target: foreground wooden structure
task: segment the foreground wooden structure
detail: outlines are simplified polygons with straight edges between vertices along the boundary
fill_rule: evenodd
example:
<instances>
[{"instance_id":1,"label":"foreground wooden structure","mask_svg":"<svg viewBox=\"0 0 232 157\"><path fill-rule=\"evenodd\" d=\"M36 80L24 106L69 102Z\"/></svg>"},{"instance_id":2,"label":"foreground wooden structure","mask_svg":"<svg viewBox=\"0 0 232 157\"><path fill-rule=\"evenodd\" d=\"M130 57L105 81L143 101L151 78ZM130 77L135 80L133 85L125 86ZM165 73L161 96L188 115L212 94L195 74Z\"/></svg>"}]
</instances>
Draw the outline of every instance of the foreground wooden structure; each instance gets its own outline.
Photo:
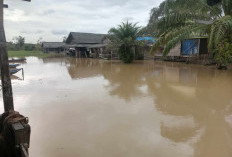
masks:
<instances>
[{"instance_id":1,"label":"foreground wooden structure","mask_svg":"<svg viewBox=\"0 0 232 157\"><path fill-rule=\"evenodd\" d=\"M1 0L0 3L0 60L1 76L2 90L3 94L4 110L5 112L1 115L0 116L0 156L9 157L28 157L28 150L30 142L30 133L31 131L30 126L28 123L28 118L25 117L14 111L14 107L13 96L11 81L9 69L9 64L7 51L5 34L4 27L4 18L3 9L8 7L9 6L4 4L4 0ZM31 1L29 0L24 0L27 1Z\"/></svg>"}]
</instances>

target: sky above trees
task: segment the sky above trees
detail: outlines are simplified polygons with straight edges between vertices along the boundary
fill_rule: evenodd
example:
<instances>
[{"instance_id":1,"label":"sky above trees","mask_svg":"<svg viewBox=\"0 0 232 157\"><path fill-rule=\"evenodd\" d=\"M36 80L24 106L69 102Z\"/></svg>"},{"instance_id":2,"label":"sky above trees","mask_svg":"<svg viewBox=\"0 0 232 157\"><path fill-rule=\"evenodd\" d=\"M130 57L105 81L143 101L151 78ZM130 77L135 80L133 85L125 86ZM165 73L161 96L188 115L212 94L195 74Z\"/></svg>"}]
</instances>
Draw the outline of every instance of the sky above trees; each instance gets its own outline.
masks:
<instances>
[{"instance_id":1,"label":"sky above trees","mask_svg":"<svg viewBox=\"0 0 232 157\"><path fill-rule=\"evenodd\" d=\"M18 36L20 35L25 37L27 42L31 42L35 43L41 36L44 41L62 41L63 36L67 36L70 31L80 32L103 33L107 33L110 28L116 26L122 22L128 20L131 22L139 22L139 25L144 26L146 25L149 19L149 15L150 11L153 7L157 6L164 0L144 0L140 1L134 0L68 0L33 0L29 3L18 0L5 0L5 3L9 5L9 9L5 9L5 27L7 40L11 41L14 36Z\"/></svg>"}]
</instances>

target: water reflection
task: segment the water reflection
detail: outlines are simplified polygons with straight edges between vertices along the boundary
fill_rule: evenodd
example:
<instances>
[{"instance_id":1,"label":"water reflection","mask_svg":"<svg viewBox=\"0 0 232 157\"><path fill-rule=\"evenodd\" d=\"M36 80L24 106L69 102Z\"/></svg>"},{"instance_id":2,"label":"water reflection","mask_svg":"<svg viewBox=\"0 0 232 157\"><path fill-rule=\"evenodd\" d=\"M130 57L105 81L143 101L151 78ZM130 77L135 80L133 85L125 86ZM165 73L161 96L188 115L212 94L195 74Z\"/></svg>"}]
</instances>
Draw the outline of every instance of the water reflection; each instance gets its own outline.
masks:
<instances>
[{"instance_id":1,"label":"water reflection","mask_svg":"<svg viewBox=\"0 0 232 157\"><path fill-rule=\"evenodd\" d=\"M71 77L73 78L92 77L101 75L110 82L106 87L109 91L110 95L116 95L121 98L128 100L141 96L147 96L139 88L143 86L148 86L148 95L154 97L155 108L163 114L161 121L161 136L170 140L176 143L180 143L184 142L190 144L194 147L194 157L206 157L219 156L228 157L232 155L232 135L231 124L226 122L226 118L232 116L232 99L231 95L232 91L232 71L222 72L218 71L213 68L210 68L187 65L175 63L164 63L140 62L136 64L126 65L115 62L100 64L98 60L92 60L76 61L72 60L70 67L68 69ZM231 122L231 118L228 120Z\"/></svg>"},{"instance_id":2,"label":"water reflection","mask_svg":"<svg viewBox=\"0 0 232 157\"><path fill-rule=\"evenodd\" d=\"M232 99L231 95L232 91L232 71L221 72L211 68L174 63L166 63L140 62L130 65L126 65L115 62L107 62L101 65L99 60L92 60L76 61L72 60L68 69L71 77L73 78L92 77L101 75L110 83L104 87L109 91L110 95L116 95L120 98L128 100L142 96L144 97L148 96L152 96L154 99L155 108L162 113L160 126L161 130L161 136L175 143L186 143L193 146L194 150L193 157L206 157L219 156L228 157L232 155L232 134L231 125L232 105L231 103ZM146 92L142 92L140 87L144 86L147 86L147 95Z\"/></svg>"},{"instance_id":3,"label":"water reflection","mask_svg":"<svg viewBox=\"0 0 232 157\"><path fill-rule=\"evenodd\" d=\"M110 66L110 69L108 67L104 67L103 72L102 70L104 78L108 80L110 82L109 83L106 87L108 90L109 88L110 95L117 95L117 96L126 100L130 100L134 98L132 97L139 97L144 94L139 88L145 85L145 83L144 70L143 65L139 66L129 65L123 65L115 64L111 63L113 64L107 65ZM109 69L110 70L110 74L109 71Z\"/></svg>"},{"instance_id":4,"label":"water reflection","mask_svg":"<svg viewBox=\"0 0 232 157\"><path fill-rule=\"evenodd\" d=\"M213 69L198 68L178 66L165 66L162 68L156 65L154 68L155 73L159 73L159 75L154 77L148 77L146 79L149 89L149 93L152 93L156 97L155 102L155 107L165 115L161 123L161 135L166 138L174 142L192 142L194 149L194 157L204 157L221 156L228 157L232 155L232 133L231 126L225 121L226 117L232 115L231 95L232 91L231 80L232 72L220 72ZM190 125L186 125L186 123L182 123L181 119L191 119L192 118L194 123ZM164 119L171 116L171 122ZM172 72L167 72L171 69ZM156 84L159 84L158 88ZM155 69L158 67L158 70Z\"/></svg>"},{"instance_id":5,"label":"water reflection","mask_svg":"<svg viewBox=\"0 0 232 157\"><path fill-rule=\"evenodd\" d=\"M82 60L84 59L72 59L70 58L66 60L66 64L68 62L69 64L67 66L68 71L72 79L80 79L87 78L96 77L100 75L101 75L102 71L102 67L99 60L94 60L88 59Z\"/></svg>"}]
</instances>

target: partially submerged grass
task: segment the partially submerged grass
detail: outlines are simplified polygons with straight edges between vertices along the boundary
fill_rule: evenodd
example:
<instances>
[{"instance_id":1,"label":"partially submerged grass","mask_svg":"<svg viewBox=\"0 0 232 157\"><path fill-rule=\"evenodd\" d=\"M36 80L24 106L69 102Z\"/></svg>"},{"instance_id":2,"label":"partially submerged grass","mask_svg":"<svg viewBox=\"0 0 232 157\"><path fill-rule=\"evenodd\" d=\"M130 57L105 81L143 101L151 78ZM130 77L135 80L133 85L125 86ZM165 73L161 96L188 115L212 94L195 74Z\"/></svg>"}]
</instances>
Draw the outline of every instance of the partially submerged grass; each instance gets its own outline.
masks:
<instances>
[{"instance_id":1,"label":"partially submerged grass","mask_svg":"<svg viewBox=\"0 0 232 157\"><path fill-rule=\"evenodd\" d=\"M60 54L50 53L44 53L40 51L8 51L8 55L10 58L14 57L21 58L34 56L35 57L43 58L56 57L61 56Z\"/></svg>"}]
</instances>

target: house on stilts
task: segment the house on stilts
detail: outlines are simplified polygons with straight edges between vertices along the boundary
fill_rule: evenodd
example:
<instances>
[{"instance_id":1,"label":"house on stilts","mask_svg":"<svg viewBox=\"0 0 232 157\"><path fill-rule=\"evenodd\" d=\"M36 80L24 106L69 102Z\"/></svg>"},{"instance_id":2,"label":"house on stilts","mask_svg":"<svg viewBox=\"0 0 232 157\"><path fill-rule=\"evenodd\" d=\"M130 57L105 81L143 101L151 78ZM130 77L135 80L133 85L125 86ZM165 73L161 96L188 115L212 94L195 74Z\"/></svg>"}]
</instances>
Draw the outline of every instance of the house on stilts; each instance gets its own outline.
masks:
<instances>
[{"instance_id":1,"label":"house on stilts","mask_svg":"<svg viewBox=\"0 0 232 157\"><path fill-rule=\"evenodd\" d=\"M100 57L104 54L106 53L110 53L111 52L107 52L106 47L108 43L107 44L107 40L104 40L105 34L84 33L77 32L71 32L68 37L66 41L66 49L71 49L74 51L71 51L70 55L75 56L81 58L86 58L91 57L96 58Z\"/></svg>"}]
</instances>

